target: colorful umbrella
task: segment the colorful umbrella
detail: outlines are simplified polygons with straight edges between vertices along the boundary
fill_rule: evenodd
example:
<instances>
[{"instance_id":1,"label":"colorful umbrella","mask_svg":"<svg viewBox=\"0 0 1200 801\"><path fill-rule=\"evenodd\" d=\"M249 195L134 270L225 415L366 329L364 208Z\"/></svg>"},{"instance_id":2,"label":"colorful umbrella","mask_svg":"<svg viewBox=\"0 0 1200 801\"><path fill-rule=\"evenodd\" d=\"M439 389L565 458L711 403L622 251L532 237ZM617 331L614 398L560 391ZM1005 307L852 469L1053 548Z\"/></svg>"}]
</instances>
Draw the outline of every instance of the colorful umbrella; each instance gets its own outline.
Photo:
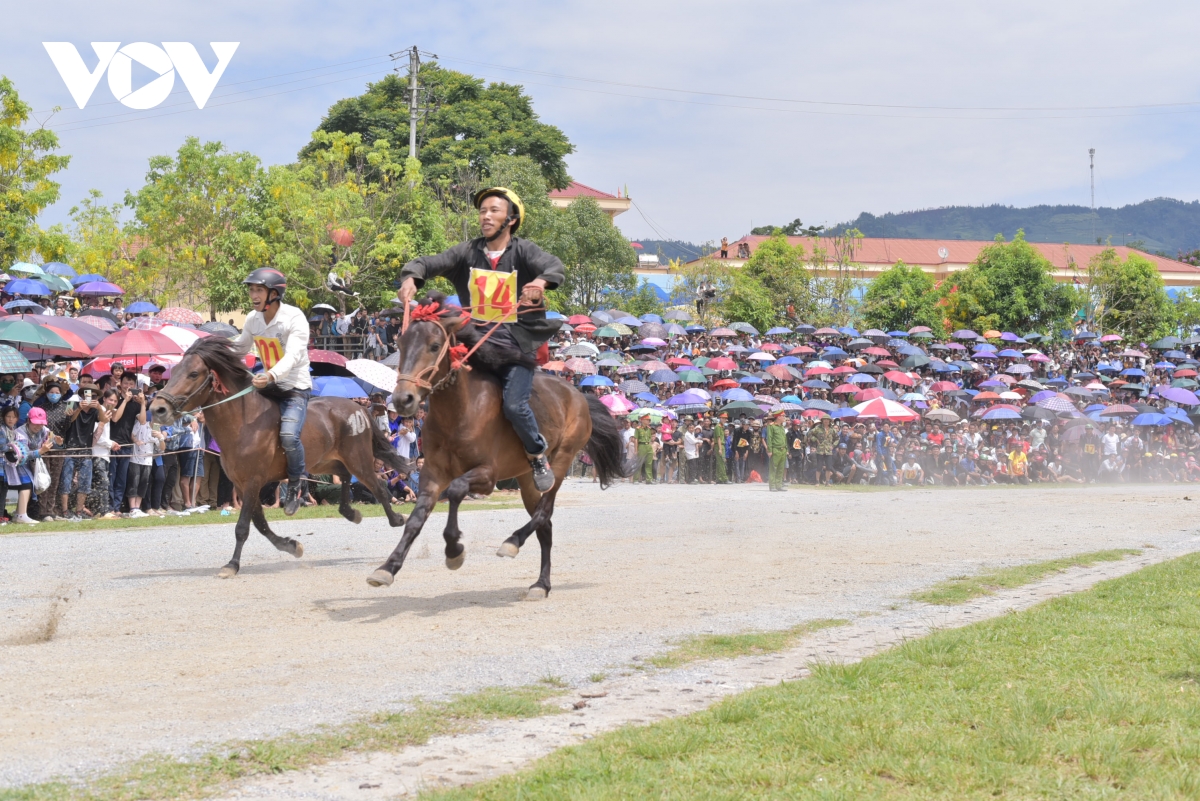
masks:
<instances>
[{"instance_id":1,"label":"colorful umbrella","mask_svg":"<svg viewBox=\"0 0 1200 801\"><path fill-rule=\"evenodd\" d=\"M124 290L118 286L109 282L103 281L91 282L79 285L75 289L75 294L86 296L100 296L104 297L122 295L124 294Z\"/></svg>"},{"instance_id":2,"label":"colorful umbrella","mask_svg":"<svg viewBox=\"0 0 1200 801\"><path fill-rule=\"evenodd\" d=\"M896 422L905 422L918 419L920 415L897 402L879 397L853 407L858 414L859 419L881 419Z\"/></svg>"},{"instance_id":3,"label":"colorful umbrella","mask_svg":"<svg viewBox=\"0 0 1200 801\"><path fill-rule=\"evenodd\" d=\"M21 374L28 373L32 368L30 362L16 349L7 345L0 345L0 373L7 374Z\"/></svg>"},{"instance_id":4,"label":"colorful umbrella","mask_svg":"<svg viewBox=\"0 0 1200 801\"><path fill-rule=\"evenodd\" d=\"M155 317L166 322L173 323L198 326L204 323L204 318L198 313L193 310L180 307L168 307L158 312Z\"/></svg>"},{"instance_id":5,"label":"colorful umbrella","mask_svg":"<svg viewBox=\"0 0 1200 801\"><path fill-rule=\"evenodd\" d=\"M340 354L331 351L318 349L309 349L308 356L310 363L326 364L330 364L344 368L347 364L346 358Z\"/></svg>"},{"instance_id":6,"label":"colorful umbrella","mask_svg":"<svg viewBox=\"0 0 1200 801\"><path fill-rule=\"evenodd\" d=\"M595 374L598 368L590 361L586 359L577 357L567 360L564 364L564 368L569 371L579 374Z\"/></svg>"},{"instance_id":7,"label":"colorful umbrella","mask_svg":"<svg viewBox=\"0 0 1200 801\"><path fill-rule=\"evenodd\" d=\"M71 344L58 333L43 325L38 325L19 319L8 318L0 321L0 342L23 346L21 350L47 351L52 349L67 350L72 350Z\"/></svg>"},{"instance_id":8,"label":"colorful umbrella","mask_svg":"<svg viewBox=\"0 0 1200 801\"><path fill-rule=\"evenodd\" d=\"M123 329L105 338L92 349L92 356L121 356L175 354L182 354L184 349L171 338L159 332L130 329Z\"/></svg>"}]
</instances>

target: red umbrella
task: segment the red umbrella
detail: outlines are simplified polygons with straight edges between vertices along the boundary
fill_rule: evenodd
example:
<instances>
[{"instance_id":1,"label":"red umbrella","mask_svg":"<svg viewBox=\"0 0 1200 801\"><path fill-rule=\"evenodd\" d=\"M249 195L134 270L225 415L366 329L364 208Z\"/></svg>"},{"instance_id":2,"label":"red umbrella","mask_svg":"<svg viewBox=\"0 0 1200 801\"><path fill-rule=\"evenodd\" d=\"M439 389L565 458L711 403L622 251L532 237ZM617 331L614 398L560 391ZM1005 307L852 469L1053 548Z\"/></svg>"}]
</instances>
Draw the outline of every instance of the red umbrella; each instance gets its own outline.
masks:
<instances>
[{"instance_id":1,"label":"red umbrella","mask_svg":"<svg viewBox=\"0 0 1200 801\"><path fill-rule=\"evenodd\" d=\"M1197 374L1197 370L1187 368L1176 370L1172 375L1177 378L1194 378Z\"/></svg>"},{"instance_id":2,"label":"red umbrella","mask_svg":"<svg viewBox=\"0 0 1200 801\"><path fill-rule=\"evenodd\" d=\"M591 320L587 315L577 314L569 317L567 321L570 325L574 326L586 324L591 324Z\"/></svg>"},{"instance_id":3,"label":"red umbrella","mask_svg":"<svg viewBox=\"0 0 1200 801\"><path fill-rule=\"evenodd\" d=\"M182 354L183 350L178 344L168 337L158 332L133 329L123 329L106 337L92 349L92 356L120 356Z\"/></svg>"},{"instance_id":4,"label":"red umbrella","mask_svg":"<svg viewBox=\"0 0 1200 801\"><path fill-rule=\"evenodd\" d=\"M867 402L854 407L858 414L858 420L871 418L888 420L894 422L904 422L919 419L919 415L914 411L894 401L883 398L876 398Z\"/></svg>"},{"instance_id":5,"label":"red umbrella","mask_svg":"<svg viewBox=\"0 0 1200 801\"><path fill-rule=\"evenodd\" d=\"M955 383L947 381L940 381L934 383L930 388L930 392L949 392L958 391L959 387Z\"/></svg>"},{"instance_id":6,"label":"red umbrella","mask_svg":"<svg viewBox=\"0 0 1200 801\"><path fill-rule=\"evenodd\" d=\"M586 359L576 357L565 361L565 368L570 371L575 373L590 374L595 374L597 370L596 366L590 361Z\"/></svg>"},{"instance_id":7,"label":"red umbrella","mask_svg":"<svg viewBox=\"0 0 1200 801\"><path fill-rule=\"evenodd\" d=\"M789 380L793 378L786 365L772 365L764 369L766 373L780 380Z\"/></svg>"},{"instance_id":8,"label":"red umbrella","mask_svg":"<svg viewBox=\"0 0 1200 801\"><path fill-rule=\"evenodd\" d=\"M894 383L909 387L915 386L915 382L911 377L904 373L894 370L883 373L883 377Z\"/></svg>"},{"instance_id":9,"label":"red umbrella","mask_svg":"<svg viewBox=\"0 0 1200 801\"><path fill-rule=\"evenodd\" d=\"M586 334L595 332L597 329L595 325L590 323L583 324L575 325L575 331Z\"/></svg>"},{"instance_id":10,"label":"red umbrella","mask_svg":"<svg viewBox=\"0 0 1200 801\"><path fill-rule=\"evenodd\" d=\"M801 413L801 417L813 419L830 416L825 412L818 409L806 409Z\"/></svg>"},{"instance_id":11,"label":"red umbrella","mask_svg":"<svg viewBox=\"0 0 1200 801\"><path fill-rule=\"evenodd\" d=\"M805 345L801 345L788 352L788 355L811 355L817 353L814 349Z\"/></svg>"},{"instance_id":12,"label":"red umbrella","mask_svg":"<svg viewBox=\"0 0 1200 801\"><path fill-rule=\"evenodd\" d=\"M679 357L672 357L667 359L667 364L679 366L681 365L694 366L690 359Z\"/></svg>"},{"instance_id":13,"label":"red umbrella","mask_svg":"<svg viewBox=\"0 0 1200 801\"><path fill-rule=\"evenodd\" d=\"M851 375L858 371L855 367L848 365L842 365L832 370L832 375Z\"/></svg>"},{"instance_id":14,"label":"red umbrella","mask_svg":"<svg viewBox=\"0 0 1200 801\"><path fill-rule=\"evenodd\" d=\"M996 393L989 391L985 391L974 396L973 400L977 401L1000 400L1000 396Z\"/></svg>"},{"instance_id":15,"label":"red umbrella","mask_svg":"<svg viewBox=\"0 0 1200 801\"><path fill-rule=\"evenodd\" d=\"M830 368L819 365L808 369L805 373L805 377L810 378L822 375L829 375L834 371Z\"/></svg>"},{"instance_id":16,"label":"red umbrella","mask_svg":"<svg viewBox=\"0 0 1200 801\"><path fill-rule=\"evenodd\" d=\"M710 369L719 371L726 370L737 370L737 363L731 358L724 356L719 356L711 359L704 365Z\"/></svg>"},{"instance_id":17,"label":"red umbrella","mask_svg":"<svg viewBox=\"0 0 1200 801\"><path fill-rule=\"evenodd\" d=\"M855 393L855 401L860 403L876 399L883 398L885 393L882 389L876 388L870 388L866 389L860 390Z\"/></svg>"},{"instance_id":18,"label":"red umbrella","mask_svg":"<svg viewBox=\"0 0 1200 801\"><path fill-rule=\"evenodd\" d=\"M728 328L716 328L711 333L712 336L719 337L732 337L737 336L737 332Z\"/></svg>"},{"instance_id":19,"label":"red umbrella","mask_svg":"<svg viewBox=\"0 0 1200 801\"><path fill-rule=\"evenodd\" d=\"M855 385L846 383L838 386L832 390L832 394L854 394L858 392L860 388Z\"/></svg>"},{"instance_id":20,"label":"red umbrella","mask_svg":"<svg viewBox=\"0 0 1200 801\"><path fill-rule=\"evenodd\" d=\"M330 364L343 367L347 364L345 357L335 352L317 349L309 349L308 354L310 363L317 363Z\"/></svg>"},{"instance_id":21,"label":"red umbrella","mask_svg":"<svg viewBox=\"0 0 1200 801\"><path fill-rule=\"evenodd\" d=\"M198 313L192 310L181 307L168 307L160 311L154 316L159 319L167 322L181 324L199 325L204 322L204 318Z\"/></svg>"},{"instance_id":22,"label":"red umbrella","mask_svg":"<svg viewBox=\"0 0 1200 801\"><path fill-rule=\"evenodd\" d=\"M774 343L768 343L761 346L762 351L782 351L782 346L778 344Z\"/></svg>"},{"instance_id":23,"label":"red umbrella","mask_svg":"<svg viewBox=\"0 0 1200 801\"><path fill-rule=\"evenodd\" d=\"M736 380L730 379L722 379L712 383L712 388L719 390L737 388L741 385Z\"/></svg>"},{"instance_id":24,"label":"red umbrella","mask_svg":"<svg viewBox=\"0 0 1200 801\"><path fill-rule=\"evenodd\" d=\"M889 356L890 352L886 349L881 347L867 347L861 352L865 354L875 356Z\"/></svg>"},{"instance_id":25,"label":"red umbrella","mask_svg":"<svg viewBox=\"0 0 1200 801\"><path fill-rule=\"evenodd\" d=\"M881 359L877 361L876 360L875 364L882 367L897 368L899 364L889 359Z\"/></svg>"}]
</instances>

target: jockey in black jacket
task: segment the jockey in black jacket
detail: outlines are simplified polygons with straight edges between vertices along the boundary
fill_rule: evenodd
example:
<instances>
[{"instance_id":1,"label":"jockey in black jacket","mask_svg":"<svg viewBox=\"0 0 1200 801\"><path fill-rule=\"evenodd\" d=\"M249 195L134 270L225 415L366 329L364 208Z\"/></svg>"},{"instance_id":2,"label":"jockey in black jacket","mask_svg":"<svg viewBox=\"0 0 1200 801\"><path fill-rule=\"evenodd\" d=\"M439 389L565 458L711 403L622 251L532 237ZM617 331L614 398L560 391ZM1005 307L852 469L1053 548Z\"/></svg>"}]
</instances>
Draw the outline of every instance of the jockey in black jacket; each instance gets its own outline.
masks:
<instances>
[{"instance_id":1,"label":"jockey in black jacket","mask_svg":"<svg viewBox=\"0 0 1200 801\"><path fill-rule=\"evenodd\" d=\"M460 243L440 254L416 258L403 267L399 300L408 305L426 279L444 275L455 287L460 300L474 319L473 324L489 331L493 324L479 321L488 317L483 311L484 305L512 307L508 293L512 286L504 281L513 272L521 306L516 322L504 322L487 341L511 351L515 358L495 370L503 385L503 410L524 445L537 489L542 493L551 489L556 479L545 458L546 444L529 404L535 366L533 355L561 326L561 321L547 319L543 299L544 290L557 288L565 278L562 262L530 241L515 236L524 218L524 206L516 193L502 186L481 190L474 199L483 236Z\"/></svg>"}]
</instances>

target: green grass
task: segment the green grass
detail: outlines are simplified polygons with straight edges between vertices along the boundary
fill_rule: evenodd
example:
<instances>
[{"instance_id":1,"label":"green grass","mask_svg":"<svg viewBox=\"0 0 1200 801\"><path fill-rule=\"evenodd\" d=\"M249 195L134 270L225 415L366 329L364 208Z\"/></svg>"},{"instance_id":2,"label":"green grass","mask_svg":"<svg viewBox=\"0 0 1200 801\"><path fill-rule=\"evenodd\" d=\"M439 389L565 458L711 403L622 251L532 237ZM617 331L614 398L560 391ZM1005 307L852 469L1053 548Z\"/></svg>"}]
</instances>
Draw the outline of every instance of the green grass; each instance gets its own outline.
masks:
<instances>
[{"instance_id":1,"label":"green grass","mask_svg":"<svg viewBox=\"0 0 1200 801\"><path fill-rule=\"evenodd\" d=\"M1097 585L1094 589L965 628L938 632L857 664L816 666L811 678L755 690L729 698L708 711L639 728L626 728L550 755L521 774L434 796L439 799L885 799L1196 799L1200 791L1200 555L1192 555Z\"/></svg>"},{"instance_id":2,"label":"green grass","mask_svg":"<svg viewBox=\"0 0 1200 801\"><path fill-rule=\"evenodd\" d=\"M162 518L153 517L136 519L98 520L71 522L44 522L35 526L12 524L0 528L0 536L12 534L19 535L64 532L84 532L119 529L175 527L179 526L219 524L225 522L234 525L238 514L236 510L227 516L221 515L218 509L201 514L194 514L184 517L169 516ZM264 509L268 521L319 519L343 519L335 505L300 507L292 518L288 518L281 509ZM524 507L519 497L499 497L480 500L465 500L460 511L508 509ZM384 517L382 505L354 503L353 507L361 512L364 518ZM393 505L394 509L406 515L412 511L413 503ZM449 506L442 501L435 508L434 512L445 512Z\"/></svg>"},{"instance_id":3,"label":"green grass","mask_svg":"<svg viewBox=\"0 0 1200 801\"><path fill-rule=\"evenodd\" d=\"M787 648L804 635L828 627L843 625L848 621L836 619L820 619L804 623L783 631L755 632L726 635L696 635L685 638L669 651L652 657L646 661L658 668L674 668L694 661L733 658L748 655L778 652Z\"/></svg>"},{"instance_id":4,"label":"green grass","mask_svg":"<svg viewBox=\"0 0 1200 801\"><path fill-rule=\"evenodd\" d=\"M1074 567L1086 567L1102 562L1119 561L1127 556L1141 553L1136 549L1111 549L1081 554L1069 557L998 569L972 576L953 577L910 596L913 600L938 605L952 605L961 604L978 597L992 594L997 590L1014 588L1035 582L1049 575Z\"/></svg>"},{"instance_id":5,"label":"green grass","mask_svg":"<svg viewBox=\"0 0 1200 801\"><path fill-rule=\"evenodd\" d=\"M137 801L153 799L187 799L207 796L233 780L309 767L352 752L396 750L426 742L430 737L464 731L479 721L536 717L561 711L544 703L562 691L544 686L514 688L493 688L458 697L448 702L419 704L411 711L380 715L367 721L307 734L285 735L274 739L229 743L196 760L183 760L161 756L149 756L115 773L97 777L82 785L56 782L0 790L0 801Z\"/></svg>"}]
</instances>

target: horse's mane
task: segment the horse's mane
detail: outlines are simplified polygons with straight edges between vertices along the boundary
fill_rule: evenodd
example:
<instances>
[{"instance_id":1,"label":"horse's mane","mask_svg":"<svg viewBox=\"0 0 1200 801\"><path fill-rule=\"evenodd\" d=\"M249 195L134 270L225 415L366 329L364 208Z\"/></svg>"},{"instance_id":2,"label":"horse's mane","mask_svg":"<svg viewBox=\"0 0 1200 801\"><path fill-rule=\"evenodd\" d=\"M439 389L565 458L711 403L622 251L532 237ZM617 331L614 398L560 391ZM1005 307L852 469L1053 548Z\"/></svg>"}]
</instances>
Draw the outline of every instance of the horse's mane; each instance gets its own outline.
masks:
<instances>
[{"instance_id":1,"label":"horse's mane","mask_svg":"<svg viewBox=\"0 0 1200 801\"><path fill-rule=\"evenodd\" d=\"M468 364L492 372L501 366L516 363L524 364L534 370L537 366L535 357L522 351L517 347L497 342L494 337L490 337L471 355ZM444 319L458 317L466 313L458 306L446 303L447 296L439 291L431 290L419 304L424 305L435 302L439 304L438 317ZM469 348L473 348L491 327L480 328L469 322L457 332L457 339Z\"/></svg>"},{"instance_id":2,"label":"horse's mane","mask_svg":"<svg viewBox=\"0 0 1200 801\"><path fill-rule=\"evenodd\" d=\"M252 376L239 356L233 351L230 343L226 338L218 336L198 338L187 350L183 356L196 355L211 369L217 372L222 382L233 389L242 389Z\"/></svg>"}]
</instances>

